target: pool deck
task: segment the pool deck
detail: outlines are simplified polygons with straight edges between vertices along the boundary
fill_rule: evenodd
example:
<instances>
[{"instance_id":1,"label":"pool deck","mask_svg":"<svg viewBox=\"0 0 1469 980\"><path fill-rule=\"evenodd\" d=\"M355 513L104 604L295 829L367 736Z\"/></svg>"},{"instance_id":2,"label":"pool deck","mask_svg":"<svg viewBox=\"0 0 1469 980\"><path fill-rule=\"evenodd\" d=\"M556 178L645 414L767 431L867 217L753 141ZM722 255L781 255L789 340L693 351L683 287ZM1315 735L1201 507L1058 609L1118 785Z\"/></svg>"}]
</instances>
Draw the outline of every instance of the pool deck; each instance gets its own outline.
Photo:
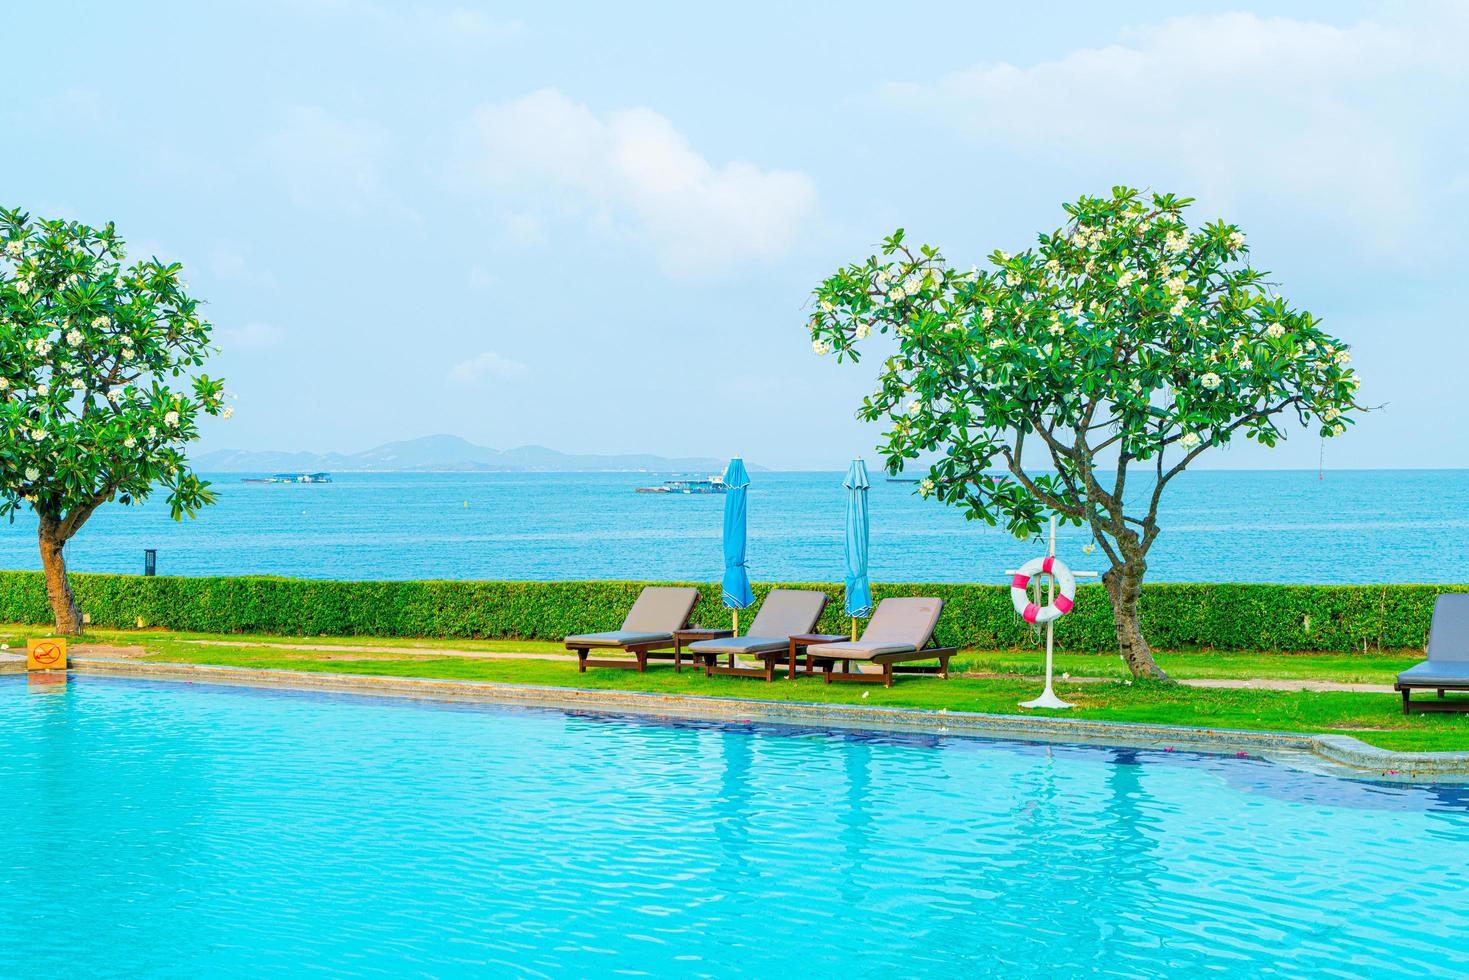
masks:
<instances>
[{"instance_id":1,"label":"pool deck","mask_svg":"<svg viewBox=\"0 0 1469 980\"><path fill-rule=\"evenodd\" d=\"M286 670L161 663L73 656L72 672L168 680L280 687L405 697L492 702L569 710L728 722L761 722L1015 739L1019 740L1132 746L1258 756L1302 769L1350 778L1413 782L1469 782L1469 752L1398 752L1382 749L1347 735L1252 731L1096 721L1078 717L1028 716L766 700L466 681L313 673ZM0 673L24 673L24 657L0 654Z\"/></svg>"}]
</instances>

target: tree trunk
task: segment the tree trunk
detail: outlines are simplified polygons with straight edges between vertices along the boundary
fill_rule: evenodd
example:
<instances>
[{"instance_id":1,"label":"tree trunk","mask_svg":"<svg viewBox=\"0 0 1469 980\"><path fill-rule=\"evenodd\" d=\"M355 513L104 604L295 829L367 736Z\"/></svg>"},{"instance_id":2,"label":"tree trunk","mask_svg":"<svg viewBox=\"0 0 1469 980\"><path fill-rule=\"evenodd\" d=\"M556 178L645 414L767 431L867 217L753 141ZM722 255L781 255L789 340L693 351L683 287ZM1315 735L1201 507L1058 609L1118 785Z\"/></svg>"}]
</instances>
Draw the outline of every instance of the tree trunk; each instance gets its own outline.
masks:
<instances>
[{"instance_id":1,"label":"tree trunk","mask_svg":"<svg viewBox=\"0 0 1469 980\"><path fill-rule=\"evenodd\" d=\"M1103 582L1109 594L1114 612L1114 628L1119 650L1134 677L1168 680L1168 675L1157 666L1141 628L1139 613L1142 581L1148 566L1140 555L1132 558L1119 567L1114 567L1104 574Z\"/></svg>"},{"instance_id":2,"label":"tree trunk","mask_svg":"<svg viewBox=\"0 0 1469 980\"><path fill-rule=\"evenodd\" d=\"M61 537L58 522L42 517L38 532L40 549L48 596L53 612L57 634L79 636L82 631L82 618L68 579L63 551L66 540Z\"/></svg>"}]
</instances>

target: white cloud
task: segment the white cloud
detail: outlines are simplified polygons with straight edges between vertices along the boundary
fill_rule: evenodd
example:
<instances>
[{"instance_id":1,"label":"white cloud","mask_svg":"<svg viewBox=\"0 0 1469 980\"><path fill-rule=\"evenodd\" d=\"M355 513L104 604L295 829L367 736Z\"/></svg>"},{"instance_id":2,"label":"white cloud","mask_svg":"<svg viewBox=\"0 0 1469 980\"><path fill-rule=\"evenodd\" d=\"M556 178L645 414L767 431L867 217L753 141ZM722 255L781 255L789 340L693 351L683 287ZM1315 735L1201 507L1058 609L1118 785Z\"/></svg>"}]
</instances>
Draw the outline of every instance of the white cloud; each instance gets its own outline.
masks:
<instances>
[{"instance_id":1,"label":"white cloud","mask_svg":"<svg viewBox=\"0 0 1469 980\"><path fill-rule=\"evenodd\" d=\"M449 378L457 383L466 384L477 384L488 380L499 381L510 381L524 376L528 371L527 366L493 351L485 351L472 358L457 363L449 370Z\"/></svg>"},{"instance_id":2,"label":"white cloud","mask_svg":"<svg viewBox=\"0 0 1469 980\"><path fill-rule=\"evenodd\" d=\"M1431 127L1416 110L1433 97L1435 77L1460 70L1436 37L1445 27L1424 21L1412 27L1388 27L1368 22L1341 27L1323 23L1231 13L1178 17L1123 34L1123 43L1071 51L1055 60L1022 66L1002 62L978 64L931 83L886 86L883 93L900 108L955 124L1001 153L1081 154L1147 184L1153 175L1186 176L1192 186L1159 189L1206 192L1218 203L1249 194L1276 199L1291 195L1381 250L1401 246L1430 205Z\"/></svg>"},{"instance_id":3,"label":"white cloud","mask_svg":"<svg viewBox=\"0 0 1469 980\"><path fill-rule=\"evenodd\" d=\"M278 328L267 323L252 322L239 326L217 326L213 333L213 340L225 354L234 351L259 351L273 349L280 346L284 339L284 333Z\"/></svg>"},{"instance_id":4,"label":"white cloud","mask_svg":"<svg viewBox=\"0 0 1469 980\"><path fill-rule=\"evenodd\" d=\"M730 263L777 256L791 248L803 223L815 211L816 195L813 180L801 171L763 170L742 160L715 165L693 147L669 119L648 108L621 109L599 115L554 89L545 89L513 101L481 107L463 129L472 181L492 191L520 192L537 187L555 196L572 211L647 242L676 271L708 271Z\"/></svg>"},{"instance_id":5,"label":"white cloud","mask_svg":"<svg viewBox=\"0 0 1469 980\"><path fill-rule=\"evenodd\" d=\"M291 108L281 126L265 138L261 150L268 165L277 172L295 204L316 210L359 214L384 198L381 171L390 140L386 129L371 123L340 120L316 105Z\"/></svg>"}]
</instances>

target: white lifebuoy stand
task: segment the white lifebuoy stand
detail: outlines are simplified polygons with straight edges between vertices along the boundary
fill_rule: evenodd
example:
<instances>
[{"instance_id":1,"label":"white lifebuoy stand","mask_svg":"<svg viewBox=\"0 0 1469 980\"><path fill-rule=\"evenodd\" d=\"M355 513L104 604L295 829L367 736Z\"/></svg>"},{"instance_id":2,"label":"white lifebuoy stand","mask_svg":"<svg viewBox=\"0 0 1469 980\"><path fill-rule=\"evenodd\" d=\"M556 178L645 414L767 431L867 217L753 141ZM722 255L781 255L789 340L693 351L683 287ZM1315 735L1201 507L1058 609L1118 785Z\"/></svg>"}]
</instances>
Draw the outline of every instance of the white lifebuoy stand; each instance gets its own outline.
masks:
<instances>
[{"instance_id":1,"label":"white lifebuoy stand","mask_svg":"<svg viewBox=\"0 0 1469 980\"><path fill-rule=\"evenodd\" d=\"M1053 649L1055 621L1072 609L1071 599L1074 592L1074 577L1096 577L1096 572L1073 572L1056 559L1056 517L1050 518L1048 553L1043 558L1034 560L1019 570L1010 570L1005 573L1012 577L1012 590L1018 590L1024 597L1034 575L1043 574L1048 576L1047 591L1047 604L1044 608L1026 599L1024 613L1020 598L1015 601L1017 611L1029 622L1046 624L1045 686L1041 695L1033 700L1019 703L1021 707L1032 708L1066 709L1074 706L1061 700L1053 691ZM1056 593L1058 577L1063 580L1062 601L1058 603ZM1027 580L1023 583L1019 582L1022 577Z\"/></svg>"}]
</instances>

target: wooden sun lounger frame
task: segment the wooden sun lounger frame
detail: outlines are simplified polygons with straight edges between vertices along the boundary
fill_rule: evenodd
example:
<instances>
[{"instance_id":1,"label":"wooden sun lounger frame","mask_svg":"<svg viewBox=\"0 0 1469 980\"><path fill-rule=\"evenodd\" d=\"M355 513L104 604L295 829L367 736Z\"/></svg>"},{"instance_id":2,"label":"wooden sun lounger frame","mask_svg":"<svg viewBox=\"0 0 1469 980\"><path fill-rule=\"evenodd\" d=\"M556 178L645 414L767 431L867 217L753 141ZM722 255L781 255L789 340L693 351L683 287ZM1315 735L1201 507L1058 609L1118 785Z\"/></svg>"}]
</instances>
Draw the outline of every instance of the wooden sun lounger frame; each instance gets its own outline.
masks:
<instances>
[{"instance_id":1,"label":"wooden sun lounger frame","mask_svg":"<svg viewBox=\"0 0 1469 980\"><path fill-rule=\"evenodd\" d=\"M1415 710L1422 712L1469 712L1469 699L1459 699L1449 700L1445 698L1446 691L1469 692L1469 683L1452 684L1403 682L1399 680L1394 683L1394 690L1401 693L1402 699L1403 715L1409 715ZM1412 690L1436 690L1439 701L1411 701L1410 696Z\"/></svg>"},{"instance_id":2,"label":"wooden sun lounger frame","mask_svg":"<svg viewBox=\"0 0 1469 980\"><path fill-rule=\"evenodd\" d=\"M678 655L678 642L671 636L666 639L622 646L574 646L568 641L567 647L578 654L578 673L585 673L587 666L635 669L640 673L645 673L650 656L662 659L675 659ZM634 655L635 659L618 659L590 658L587 653L592 649L626 652ZM696 591L694 601L678 630L686 629L698 604L699 597Z\"/></svg>"},{"instance_id":3,"label":"wooden sun lounger frame","mask_svg":"<svg viewBox=\"0 0 1469 980\"><path fill-rule=\"evenodd\" d=\"M939 647L930 645L920 650L898 653L876 655L870 658L861 658L856 662L869 662L880 665L883 669L880 673L866 673L851 670L852 659L840 661L846 666L841 672L834 669L839 658L829 658L807 652L807 658L823 661L823 672L828 685L834 681L861 683L881 683L886 687L891 688L895 673L926 674L936 674L945 680L949 679L949 662L951 657L958 652L958 647ZM938 665L924 664L915 665L908 662L938 659Z\"/></svg>"},{"instance_id":4,"label":"wooden sun lounger frame","mask_svg":"<svg viewBox=\"0 0 1469 980\"><path fill-rule=\"evenodd\" d=\"M768 682L774 681L776 663L777 659L794 663L797 651L805 648L806 644L798 644L790 640L788 647L756 654L747 654L763 662L763 667L738 667L734 656L729 657L729 666L719 666L717 662L719 654L705 654L705 677L717 675L761 678ZM816 619L818 623L829 601L829 597L824 595ZM813 623L811 630L817 628Z\"/></svg>"}]
</instances>

